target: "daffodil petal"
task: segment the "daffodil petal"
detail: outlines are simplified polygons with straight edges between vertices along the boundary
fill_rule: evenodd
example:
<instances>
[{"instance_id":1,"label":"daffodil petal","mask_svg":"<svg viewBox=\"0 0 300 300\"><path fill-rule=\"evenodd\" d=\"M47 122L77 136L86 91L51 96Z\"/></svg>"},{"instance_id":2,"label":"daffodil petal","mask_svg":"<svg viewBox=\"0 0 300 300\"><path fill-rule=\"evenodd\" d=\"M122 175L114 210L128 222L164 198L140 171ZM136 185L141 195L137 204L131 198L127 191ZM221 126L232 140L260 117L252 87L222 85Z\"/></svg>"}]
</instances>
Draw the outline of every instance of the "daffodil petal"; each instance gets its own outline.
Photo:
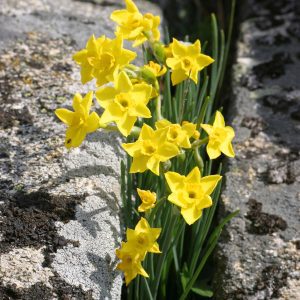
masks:
<instances>
[{"instance_id":1,"label":"daffodil petal","mask_svg":"<svg viewBox=\"0 0 300 300\"><path fill-rule=\"evenodd\" d=\"M177 39L173 38L173 42L172 45L173 45L172 47L173 55L176 56L182 57L187 55L187 48L184 44L179 42Z\"/></svg>"},{"instance_id":2,"label":"daffodil petal","mask_svg":"<svg viewBox=\"0 0 300 300\"><path fill-rule=\"evenodd\" d=\"M207 153L210 159L215 159L221 155L221 152L218 147L216 147L212 144L209 142L206 147Z\"/></svg>"},{"instance_id":3,"label":"daffodil petal","mask_svg":"<svg viewBox=\"0 0 300 300\"><path fill-rule=\"evenodd\" d=\"M138 116L144 118L151 118L151 112L148 107L144 104L140 103L139 105L138 103L132 112L130 112L130 115Z\"/></svg>"},{"instance_id":4,"label":"daffodil petal","mask_svg":"<svg viewBox=\"0 0 300 300\"><path fill-rule=\"evenodd\" d=\"M209 65L214 62L214 59L213 59L209 56L203 54L199 54L199 55L196 59L196 61L198 65L198 69L201 70L205 67Z\"/></svg>"},{"instance_id":5,"label":"daffodil petal","mask_svg":"<svg viewBox=\"0 0 300 300\"><path fill-rule=\"evenodd\" d=\"M152 139L154 134L154 130L149 126L150 125L144 124L142 128L140 134L140 136L139 140L141 138L143 140Z\"/></svg>"},{"instance_id":6,"label":"daffodil petal","mask_svg":"<svg viewBox=\"0 0 300 300\"><path fill-rule=\"evenodd\" d=\"M81 94L77 93L74 96L72 105L75 112L81 112L82 110L81 104L82 102L82 98Z\"/></svg>"},{"instance_id":7,"label":"daffodil petal","mask_svg":"<svg viewBox=\"0 0 300 300\"><path fill-rule=\"evenodd\" d=\"M110 100L113 100L117 94L117 91L112 87L103 87L99 89L95 92L96 98L100 105L105 108L107 107L103 104Z\"/></svg>"},{"instance_id":8,"label":"daffodil petal","mask_svg":"<svg viewBox=\"0 0 300 300\"><path fill-rule=\"evenodd\" d=\"M161 253L160 249L159 251L159 246L157 242L155 242L151 248L150 247L149 252L156 253Z\"/></svg>"},{"instance_id":9,"label":"daffodil petal","mask_svg":"<svg viewBox=\"0 0 300 300\"><path fill-rule=\"evenodd\" d=\"M216 111L215 118L213 125L213 127L216 127L221 128L225 127L225 123L223 115L218 111Z\"/></svg>"},{"instance_id":10,"label":"daffodil petal","mask_svg":"<svg viewBox=\"0 0 300 300\"><path fill-rule=\"evenodd\" d=\"M196 40L195 43L187 47L187 54L190 56L197 56L201 51L201 47L200 40Z\"/></svg>"},{"instance_id":11,"label":"daffodil petal","mask_svg":"<svg viewBox=\"0 0 300 300\"><path fill-rule=\"evenodd\" d=\"M81 145L86 136L86 131L81 127L69 127L66 132L65 147L68 148L73 147L77 147Z\"/></svg>"},{"instance_id":12,"label":"daffodil petal","mask_svg":"<svg viewBox=\"0 0 300 300\"><path fill-rule=\"evenodd\" d=\"M118 117L116 117L118 111L117 110L117 106L115 105L110 105L104 112L101 117L101 122L104 123L109 123L118 119Z\"/></svg>"},{"instance_id":13,"label":"daffodil petal","mask_svg":"<svg viewBox=\"0 0 300 300\"><path fill-rule=\"evenodd\" d=\"M210 195L216 187L219 181L221 180L222 176L218 175L211 175L207 176L206 176L202 178L201 178L200 182L201 188L202 189L204 193Z\"/></svg>"},{"instance_id":14,"label":"daffodil petal","mask_svg":"<svg viewBox=\"0 0 300 300\"><path fill-rule=\"evenodd\" d=\"M141 146L141 142L137 141L133 143L126 143L128 144L124 143L122 145L123 149L131 156L133 157L140 153ZM102 118L101 119L102 121Z\"/></svg>"},{"instance_id":15,"label":"daffodil petal","mask_svg":"<svg viewBox=\"0 0 300 300\"><path fill-rule=\"evenodd\" d=\"M199 182L201 178L201 174L199 169L198 167L194 167L191 172L190 172L186 178L186 181L189 183L197 183Z\"/></svg>"},{"instance_id":16,"label":"daffodil petal","mask_svg":"<svg viewBox=\"0 0 300 300\"><path fill-rule=\"evenodd\" d=\"M136 12L140 12L139 11L137 7L132 0L125 0L126 5L126 9L130 12L132 13Z\"/></svg>"},{"instance_id":17,"label":"daffodil petal","mask_svg":"<svg viewBox=\"0 0 300 300\"><path fill-rule=\"evenodd\" d=\"M85 96L82 101L82 105L85 109L87 114L88 113L89 113L92 103L93 99L93 91L89 91L91 92L88 92Z\"/></svg>"},{"instance_id":18,"label":"daffodil petal","mask_svg":"<svg viewBox=\"0 0 300 300\"><path fill-rule=\"evenodd\" d=\"M157 152L160 157L160 159L163 163L164 162L175 156L179 154L179 150L177 146L171 143L167 142L166 142L158 148Z\"/></svg>"},{"instance_id":19,"label":"daffodil petal","mask_svg":"<svg viewBox=\"0 0 300 300\"><path fill-rule=\"evenodd\" d=\"M87 120L86 130L88 134L89 133L96 131L99 127L100 123L100 118L96 112L92 112L89 116Z\"/></svg>"},{"instance_id":20,"label":"daffodil petal","mask_svg":"<svg viewBox=\"0 0 300 300\"><path fill-rule=\"evenodd\" d=\"M208 135L210 135L213 129L213 127L211 125L207 124L201 124L201 128L203 128Z\"/></svg>"},{"instance_id":21,"label":"daffodil petal","mask_svg":"<svg viewBox=\"0 0 300 300\"><path fill-rule=\"evenodd\" d=\"M147 168L153 172L154 174L159 175L159 168L160 160L154 156L153 156L148 160L147 164Z\"/></svg>"},{"instance_id":22,"label":"daffodil petal","mask_svg":"<svg viewBox=\"0 0 300 300\"><path fill-rule=\"evenodd\" d=\"M235 137L235 133L233 128L230 126L226 126L225 128L228 139L230 141Z\"/></svg>"},{"instance_id":23,"label":"daffodil petal","mask_svg":"<svg viewBox=\"0 0 300 300\"><path fill-rule=\"evenodd\" d=\"M190 208L183 208L181 209L181 213L184 219L188 225L192 225L195 222L201 217L202 213L202 211L201 210L197 210L193 207L188 207Z\"/></svg>"},{"instance_id":24,"label":"daffodil petal","mask_svg":"<svg viewBox=\"0 0 300 300\"><path fill-rule=\"evenodd\" d=\"M61 121L70 126L72 125L73 120L75 113L67 109L61 108L57 109L55 111L56 116L61 120Z\"/></svg>"},{"instance_id":25,"label":"daffodil petal","mask_svg":"<svg viewBox=\"0 0 300 300\"><path fill-rule=\"evenodd\" d=\"M167 58L166 62L167 66L173 69L175 69L181 65L181 63L180 59L172 57L171 58Z\"/></svg>"},{"instance_id":26,"label":"daffodil petal","mask_svg":"<svg viewBox=\"0 0 300 300\"><path fill-rule=\"evenodd\" d=\"M130 116L127 114L125 114L124 116L117 121L116 121L118 128L122 134L126 137L129 135L137 119L137 117L133 116L135 117Z\"/></svg>"},{"instance_id":27,"label":"daffodil petal","mask_svg":"<svg viewBox=\"0 0 300 300\"><path fill-rule=\"evenodd\" d=\"M173 193L168 196L168 201L169 201L174 204L180 207L185 206L185 204L183 204L179 198L179 194L177 193Z\"/></svg>"},{"instance_id":28,"label":"daffodil petal","mask_svg":"<svg viewBox=\"0 0 300 300\"><path fill-rule=\"evenodd\" d=\"M171 125L172 123L169 121L165 119L162 119L160 120L155 123L155 127L158 129L161 129Z\"/></svg>"},{"instance_id":29,"label":"daffodil petal","mask_svg":"<svg viewBox=\"0 0 300 300\"><path fill-rule=\"evenodd\" d=\"M188 78L189 77L185 74L184 70L180 69L176 69L172 71L171 78L172 84L173 86L176 85L181 82Z\"/></svg>"},{"instance_id":30,"label":"daffodil petal","mask_svg":"<svg viewBox=\"0 0 300 300\"><path fill-rule=\"evenodd\" d=\"M196 208L202 210L206 208L211 207L213 202L212 201L211 197L209 195L205 195L201 200L198 207Z\"/></svg>"},{"instance_id":31,"label":"daffodil petal","mask_svg":"<svg viewBox=\"0 0 300 300\"><path fill-rule=\"evenodd\" d=\"M147 163L149 159L149 157L147 156L140 156L138 157L134 157L131 165L130 172L131 173L135 173L139 172L141 173L145 171L146 171L147 167Z\"/></svg>"},{"instance_id":32,"label":"daffodil petal","mask_svg":"<svg viewBox=\"0 0 300 300\"><path fill-rule=\"evenodd\" d=\"M81 71L80 69L81 78L81 82L82 84L86 84L88 82L93 79L92 72L92 67L88 65L84 64L85 65L81 65Z\"/></svg>"},{"instance_id":33,"label":"daffodil petal","mask_svg":"<svg viewBox=\"0 0 300 300\"><path fill-rule=\"evenodd\" d=\"M223 152L226 156L231 157L235 157L235 153L232 146L231 142L226 141L224 142L220 145L220 149L222 153Z\"/></svg>"},{"instance_id":34,"label":"daffodil petal","mask_svg":"<svg viewBox=\"0 0 300 300\"><path fill-rule=\"evenodd\" d=\"M123 92L127 92L131 90L132 86L132 84L128 76L124 71L120 72L115 83L115 86L118 91Z\"/></svg>"},{"instance_id":35,"label":"daffodil petal","mask_svg":"<svg viewBox=\"0 0 300 300\"><path fill-rule=\"evenodd\" d=\"M167 181L168 185L170 188L172 192L174 192L179 189L182 188L183 188L184 184L185 177L175 172L168 171L170 172L165 173L165 177Z\"/></svg>"},{"instance_id":36,"label":"daffodil petal","mask_svg":"<svg viewBox=\"0 0 300 300\"><path fill-rule=\"evenodd\" d=\"M79 51L74 54L72 58L73 58L73 60L79 64L82 64L87 61L87 50L85 49L83 49Z\"/></svg>"}]
</instances>

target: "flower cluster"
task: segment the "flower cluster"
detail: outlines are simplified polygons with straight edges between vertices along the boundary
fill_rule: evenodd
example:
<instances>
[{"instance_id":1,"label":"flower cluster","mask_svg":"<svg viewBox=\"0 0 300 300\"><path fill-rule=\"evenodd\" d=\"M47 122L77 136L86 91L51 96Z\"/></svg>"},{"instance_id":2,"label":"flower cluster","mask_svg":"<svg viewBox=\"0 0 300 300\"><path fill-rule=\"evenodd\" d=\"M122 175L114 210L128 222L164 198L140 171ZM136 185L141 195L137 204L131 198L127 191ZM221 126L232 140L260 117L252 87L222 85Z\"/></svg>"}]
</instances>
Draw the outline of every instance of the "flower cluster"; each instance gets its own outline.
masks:
<instances>
[{"instance_id":1,"label":"flower cluster","mask_svg":"<svg viewBox=\"0 0 300 300\"><path fill-rule=\"evenodd\" d=\"M149 13L142 14L132 0L125 0L126 9L116 10L111 14L111 18L117 25L114 39L103 36L97 38L93 34L88 40L85 48L74 54L73 59L79 65L82 85L94 79L95 90L89 92L83 97L77 92L73 100L73 111L61 107L55 111L58 118L68 126L64 144L68 148L79 147L87 135L97 130L116 130L129 139L122 147L132 159L129 173L142 173L148 170L158 176L158 180L165 180L171 192L163 197L180 209L181 214L186 223L190 225L199 220L204 209L212 205L211 195L221 178L220 174L201 177L201 164L191 170L181 168L183 174L175 172L176 168L171 164L179 157L184 161L186 153L195 152L195 157L199 156L198 150L205 145L208 157L212 160L218 158L222 153L230 157L235 157L231 142L234 137L234 129L226 125L220 110L216 112L213 121L207 124L196 124L178 117L174 123L163 117L161 106L167 102L175 106L174 99L162 97L160 89L166 82L165 74L171 75L172 86L184 87L186 82L190 84L198 84L200 71L214 62L212 58L202 53L200 41L196 40L193 44L179 41L175 37L169 45L164 45L160 40L160 18ZM151 228L146 218L156 204L156 194L139 186L137 190L142 202L135 212L145 214L137 224L134 230L128 228L126 234L127 239L116 252L117 256L121 261L116 267L124 272L127 284L139 274L148 277L142 265L147 252L160 253L157 241L162 228ZM123 48L123 40L131 40L133 48L143 44L151 58L145 65L139 66L132 63L138 53ZM103 112L100 116L96 111L91 112L94 95ZM184 97L182 103L188 102Z\"/></svg>"},{"instance_id":2,"label":"flower cluster","mask_svg":"<svg viewBox=\"0 0 300 300\"><path fill-rule=\"evenodd\" d=\"M149 277L145 270L143 268L141 264L145 257L148 252L156 253L160 253L159 246L156 241L159 236L161 232L161 228L151 228L148 223L146 219L142 217L136 226L134 230L127 228L126 234L127 242L122 242L121 248L116 250L116 255L121 261L116 268L124 272L126 285L127 285L139 274L145 277Z\"/></svg>"}]
</instances>

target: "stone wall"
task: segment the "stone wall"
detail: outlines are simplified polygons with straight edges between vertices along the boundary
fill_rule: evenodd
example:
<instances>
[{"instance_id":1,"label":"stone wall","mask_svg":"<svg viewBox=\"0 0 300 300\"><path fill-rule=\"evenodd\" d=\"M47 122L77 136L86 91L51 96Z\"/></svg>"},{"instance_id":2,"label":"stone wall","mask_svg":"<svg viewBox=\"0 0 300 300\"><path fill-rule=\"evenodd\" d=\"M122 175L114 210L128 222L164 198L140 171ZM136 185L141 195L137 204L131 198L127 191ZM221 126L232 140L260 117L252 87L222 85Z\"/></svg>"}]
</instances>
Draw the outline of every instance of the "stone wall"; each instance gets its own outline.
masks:
<instances>
[{"instance_id":1,"label":"stone wall","mask_svg":"<svg viewBox=\"0 0 300 300\"><path fill-rule=\"evenodd\" d=\"M67 107L71 105L73 93L78 92L85 93L90 87L80 85L79 69L71 59L73 53L83 47L91 34L113 36L114 25L109 19L110 11L122 7L120 1L26 0L1 0L0 13L0 202L0 299L120 299L122 281L121 274L115 270L116 261L114 251L121 239L119 170L122 153L119 146L120 138L117 134L98 132L90 135L80 148L68 151L63 147L65 126L54 117L54 110L58 107ZM161 12L154 6L144 1L136 3L145 11L151 11L156 14Z\"/></svg>"},{"instance_id":2,"label":"stone wall","mask_svg":"<svg viewBox=\"0 0 300 300\"><path fill-rule=\"evenodd\" d=\"M227 226L215 255L216 269L215 287L217 291L216 299L299 299L300 281L300 225L299 221L300 181L300 83L299 79L300 61L300 25L299 18L300 8L299 1L280 0L276 1L247 0L239 4L239 10L243 17L236 46L237 50L232 79L232 101L228 110L232 118L232 123L236 131L235 146L237 157L229 161L225 187L222 196L220 217L239 208L241 213Z\"/></svg>"}]
</instances>

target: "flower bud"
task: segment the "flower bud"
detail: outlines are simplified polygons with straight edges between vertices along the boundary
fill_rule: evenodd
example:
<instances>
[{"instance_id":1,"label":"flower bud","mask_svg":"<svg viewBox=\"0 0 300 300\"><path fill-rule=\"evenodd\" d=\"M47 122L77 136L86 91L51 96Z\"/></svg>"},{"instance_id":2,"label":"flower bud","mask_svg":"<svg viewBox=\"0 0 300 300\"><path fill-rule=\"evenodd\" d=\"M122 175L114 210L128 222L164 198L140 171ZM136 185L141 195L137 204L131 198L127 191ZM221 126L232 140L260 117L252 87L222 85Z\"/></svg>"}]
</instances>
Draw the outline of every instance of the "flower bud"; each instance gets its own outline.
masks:
<instances>
[{"instance_id":1,"label":"flower bud","mask_svg":"<svg viewBox=\"0 0 300 300\"><path fill-rule=\"evenodd\" d=\"M180 161L183 162L184 162L184 161L186 157L185 151L181 149L180 154L177 156Z\"/></svg>"},{"instance_id":2,"label":"flower bud","mask_svg":"<svg viewBox=\"0 0 300 300\"><path fill-rule=\"evenodd\" d=\"M144 67L143 66L140 70L140 77L145 81L150 84L154 85L156 81L156 77L154 73L149 70L148 68Z\"/></svg>"},{"instance_id":3,"label":"flower bud","mask_svg":"<svg viewBox=\"0 0 300 300\"><path fill-rule=\"evenodd\" d=\"M170 168L171 168L172 164L170 160L166 160L168 161L162 163L161 165L163 173L167 172Z\"/></svg>"},{"instance_id":4,"label":"flower bud","mask_svg":"<svg viewBox=\"0 0 300 300\"><path fill-rule=\"evenodd\" d=\"M164 46L161 42L154 42L153 47L154 54L156 58L157 58L160 63L164 64L166 59L165 51Z\"/></svg>"}]
</instances>

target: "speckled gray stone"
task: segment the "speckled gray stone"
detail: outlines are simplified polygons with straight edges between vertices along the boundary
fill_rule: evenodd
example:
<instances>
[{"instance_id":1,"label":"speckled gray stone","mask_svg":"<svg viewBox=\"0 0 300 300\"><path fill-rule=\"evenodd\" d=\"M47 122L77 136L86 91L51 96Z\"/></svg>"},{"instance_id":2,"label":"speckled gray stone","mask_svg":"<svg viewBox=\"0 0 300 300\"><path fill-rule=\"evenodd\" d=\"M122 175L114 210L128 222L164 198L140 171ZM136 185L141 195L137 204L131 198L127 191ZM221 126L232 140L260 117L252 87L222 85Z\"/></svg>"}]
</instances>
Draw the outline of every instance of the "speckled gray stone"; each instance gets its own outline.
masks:
<instances>
[{"instance_id":1,"label":"speckled gray stone","mask_svg":"<svg viewBox=\"0 0 300 300\"><path fill-rule=\"evenodd\" d=\"M236 131L234 146L237 158L229 160L225 187L221 199L220 218L239 208L241 213L226 228L215 254L216 264L215 288L216 292L215 299L229 299L299 299L300 281L300 255L299 251L300 233L300 180L298 171L300 160L300 124L296 113L300 108L300 100L299 21L299 1L263 1L249 0L240 5L240 12L244 15L237 44L237 57L233 67L232 90L232 102L229 108L232 124Z\"/></svg>"},{"instance_id":2,"label":"speckled gray stone","mask_svg":"<svg viewBox=\"0 0 300 300\"><path fill-rule=\"evenodd\" d=\"M75 220L56 221L57 233L67 241L72 241L54 252L49 266L40 269L40 280L31 280L5 270L1 273L0 287L13 284L13 278L18 277L18 287L28 288L38 282L44 282L49 289L48 278L52 273L68 284L88 292L85 299L111 299L120 299L122 280L121 273L115 270L116 260L114 249L118 247L121 239L120 210L120 161L123 155L119 145L122 139L116 134L101 132L90 134L80 148L68 151L63 147L65 126L54 117L54 110L58 107L70 107L74 92L86 93L90 88L94 88L92 84L81 86L79 69L71 59L74 52L80 50L91 34L113 36L114 23L108 18L112 10L122 7L121 1L113 0L103 1L39 0L1 0L0 10L0 187L1 205L7 201L5 194L12 195L19 192L27 194L41 190L53 195L81 196L84 200L75 207ZM150 11L155 14L162 14L156 6L144 1L136 1L137 5L144 11ZM2 253L1 261L14 255L16 248L8 253ZM13 262L19 263L17 257L12 257ZM17 251L27 251L28 247L24 247ZM42 262L44 253L39 251ZM6 218L1 216L1 223ZM53 295L52 299L56 299L57 295Z\"/></svg>"}]
</instances>

